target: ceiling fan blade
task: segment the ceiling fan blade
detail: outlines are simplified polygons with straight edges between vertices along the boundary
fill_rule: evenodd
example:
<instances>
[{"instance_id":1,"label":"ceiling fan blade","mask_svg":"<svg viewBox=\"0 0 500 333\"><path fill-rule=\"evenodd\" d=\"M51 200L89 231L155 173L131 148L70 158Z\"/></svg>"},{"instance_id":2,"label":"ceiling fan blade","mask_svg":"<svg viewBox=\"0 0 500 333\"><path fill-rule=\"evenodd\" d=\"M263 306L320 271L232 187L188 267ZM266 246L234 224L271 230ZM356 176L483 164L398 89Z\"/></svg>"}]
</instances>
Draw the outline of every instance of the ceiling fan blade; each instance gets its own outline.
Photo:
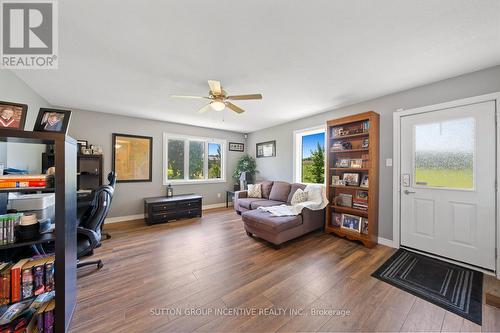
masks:
<instances>
[{"instance_id":1,"label":"ceiling fan blade","mask_svg":"<svg viewBox=\"0 0 500 333\"><path fill-rule=\"evenodd\" d=\"M208 84L213 95L218 96L222 94L222 90L221 86L220 81L210 80L208 80Z\"/></svg>"},{"instance_id":2,"label":"ceiling fan blade","mask_svg":"<svg viewBox=\"0 0 500 333\"><path fill-rule=\"evenodd\" d=\"M262 95L260 94L248 94L246 95L240 95L228 96L227 99L234 100L251 100L262 99Z\"/></svg>"},{"instance_id":3,"label":"ceiling fan blade","mask_svg":"<svg viewBox=\"0 0 500 333\"><path fill-rule=\"evenodd\" d=\"M210 99L209 97L199 96L180 95L172 95L169 97L173 98L177 98L194 99Z\"/></svg>"},{"instance_id":4,"label":"ceiling fan blade","mask_svg":"<svg viewBox=\"0 0 500 333\"><path fill-rule=\"evenodd\" d=\"M202 114L203 113L207 112L207 111L211 110L211 108L210 104L208 104L206 105L199 110L198 113Z\"/></svg>"},{"instance_id":5,"label":"ceiling fan blade","mask_svg":"<svg viewBox=\"0 0 500 333\"><path fill-rule=\"evenodd\" d=\"M226 102L226 106L230 109L237 113L240 113L238 114L245 112L245 110L241 109L241 108L230 102Z\"/></svg>"}]
</instances>

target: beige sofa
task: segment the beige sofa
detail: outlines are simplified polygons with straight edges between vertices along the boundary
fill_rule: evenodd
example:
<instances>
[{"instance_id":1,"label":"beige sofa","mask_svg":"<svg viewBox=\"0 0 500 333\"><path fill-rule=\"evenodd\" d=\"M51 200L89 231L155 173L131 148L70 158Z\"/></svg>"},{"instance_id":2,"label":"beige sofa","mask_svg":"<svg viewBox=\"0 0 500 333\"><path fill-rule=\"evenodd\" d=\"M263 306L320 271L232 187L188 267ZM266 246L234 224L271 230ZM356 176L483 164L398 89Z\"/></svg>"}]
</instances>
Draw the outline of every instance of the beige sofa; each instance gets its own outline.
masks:
<instances>
[{"instance_id":1,"label":"beige sofa","mask_svg":"<svg viewBox=\"0 0 500 333\"><path fill-rule=\"evenodd\" d=\"M256 208L263 206L274 206L284 204L290 204L293 195L298 188L304 189L306 185L297 183L292 184L280 181L262 181L262 198L248 198L247 191L239 191L235 192L234 207L237 213L241 215L244 225L246 231L249 236L255 236L263 239L277 246L289 240L294 239L317 229L323 228L325 219L325 209L317 210L303 209L301 214L294 216L290 216L276 217L269 213Z\"/></svg>"}]
</instances>

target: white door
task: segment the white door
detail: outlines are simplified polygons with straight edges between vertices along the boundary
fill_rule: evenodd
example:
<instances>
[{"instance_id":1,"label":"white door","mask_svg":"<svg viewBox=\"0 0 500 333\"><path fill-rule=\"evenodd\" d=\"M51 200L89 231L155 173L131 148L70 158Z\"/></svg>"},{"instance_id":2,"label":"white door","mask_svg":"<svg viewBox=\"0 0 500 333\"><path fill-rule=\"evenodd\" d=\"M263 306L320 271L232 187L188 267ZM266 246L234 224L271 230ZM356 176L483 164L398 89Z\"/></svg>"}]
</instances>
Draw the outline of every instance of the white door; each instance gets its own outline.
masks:
<instances>
[{"instance_id":1,"label":"white door","mask_svg":"<svg viewBox=\"0 0 500 333\"><path fill-rule=\"evenodd\" d=\"M495 101L479 103L401 117L401 245L491 270L495 270L495 178L496 140Z\"/></svg>"}]
</instances>

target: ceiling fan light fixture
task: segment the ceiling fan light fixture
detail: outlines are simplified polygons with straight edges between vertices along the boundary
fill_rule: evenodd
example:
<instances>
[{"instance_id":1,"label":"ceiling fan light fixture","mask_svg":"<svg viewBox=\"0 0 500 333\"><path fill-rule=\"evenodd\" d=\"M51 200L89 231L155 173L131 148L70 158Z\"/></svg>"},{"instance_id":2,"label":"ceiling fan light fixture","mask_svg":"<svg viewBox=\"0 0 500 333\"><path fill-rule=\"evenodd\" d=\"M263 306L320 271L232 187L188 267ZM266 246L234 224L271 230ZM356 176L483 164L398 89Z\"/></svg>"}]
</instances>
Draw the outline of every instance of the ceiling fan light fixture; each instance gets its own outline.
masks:
<instances>
[{"instance_id":1,"label":"ceiling fan light fixture","mask_svg":"<svg viewBox=\"0 0 500 333\"><path fill-rule=\"evenodd\" d=\"M224 102L220 101L214 101L210 103L211 107L216 111L220 111L224 110L226 106Z\"/></svg>"}]
</instances>

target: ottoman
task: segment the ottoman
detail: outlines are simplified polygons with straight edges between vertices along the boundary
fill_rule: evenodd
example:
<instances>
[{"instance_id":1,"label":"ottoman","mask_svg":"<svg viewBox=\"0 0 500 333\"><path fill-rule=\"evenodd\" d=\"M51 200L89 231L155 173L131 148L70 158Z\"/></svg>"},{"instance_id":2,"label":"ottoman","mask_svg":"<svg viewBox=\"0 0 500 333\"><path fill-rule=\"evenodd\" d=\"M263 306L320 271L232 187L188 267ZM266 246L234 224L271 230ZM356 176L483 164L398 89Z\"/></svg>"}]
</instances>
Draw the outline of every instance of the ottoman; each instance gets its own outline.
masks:
<instances>
[{"instance_id":1,"label":"ottoman","mask_svg":"<svg viewBox=\"0 0 500 333\"><path fill-rule=\"evenodd\" d=\"M304 229L302 213L296 216L283 216L277 217L268 212L258 209L246 211L242 214L242 218L246 232L250 236L256 236L265 240L277 246L287 241L298 237L308 232Z\"/></svg>"}]
</instances>

